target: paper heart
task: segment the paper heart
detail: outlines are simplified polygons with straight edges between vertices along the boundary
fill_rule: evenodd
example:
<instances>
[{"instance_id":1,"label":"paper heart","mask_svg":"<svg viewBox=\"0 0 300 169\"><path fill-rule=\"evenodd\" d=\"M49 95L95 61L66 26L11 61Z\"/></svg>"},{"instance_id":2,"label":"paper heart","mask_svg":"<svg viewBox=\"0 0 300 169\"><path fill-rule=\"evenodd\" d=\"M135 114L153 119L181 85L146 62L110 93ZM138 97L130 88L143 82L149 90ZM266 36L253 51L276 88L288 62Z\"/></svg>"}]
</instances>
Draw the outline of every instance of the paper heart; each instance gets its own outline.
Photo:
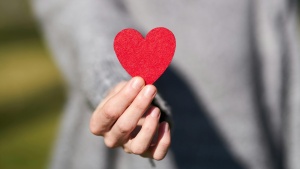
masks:
<instances>
[{"instance_id":1,"label":"paper heart","mask_svg":"<svg viewBox=\"0 0 300 169\"><path fill-rule=\"evenodd\" d=\"M162 27L158 27L153 29L147 34L145 38L136 30L132 29L125 29L119 32L116 36L114 40L114 49L119 61L123 67L132 77L136 76L140 76L144 79L146 84L153 84L163 73L167 68L171 62L175 52L176 45L176 41L174 35L171 31L167 29Z\"/></svg>"}]
</instances>

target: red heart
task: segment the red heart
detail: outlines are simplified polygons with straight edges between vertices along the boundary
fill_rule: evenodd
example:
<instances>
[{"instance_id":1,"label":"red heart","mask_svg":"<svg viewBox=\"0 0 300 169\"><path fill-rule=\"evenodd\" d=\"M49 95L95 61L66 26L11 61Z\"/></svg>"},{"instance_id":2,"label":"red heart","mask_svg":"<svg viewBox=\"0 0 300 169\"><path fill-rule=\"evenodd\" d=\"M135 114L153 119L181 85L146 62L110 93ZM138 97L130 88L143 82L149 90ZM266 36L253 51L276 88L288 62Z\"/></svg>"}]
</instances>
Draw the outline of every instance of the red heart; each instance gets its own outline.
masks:
<instances>
[{"instance_id":1,"label":"red heart","mask_svg":"<svg viewBox=\"0 0 300 169\"><path fill-rule=\"evenodd\" d=\"M152 84L160 77L170 64L175 52L176 42L175 38L172 32L168 29L161 27L153 29L147 34L145 39L137 30L131 29L125 29L119 32L116 36L114 40L114 49L117 56L120 62L123 67L132 77L136 76L140 76L145 80L146 84Z\"/></svg>"}]
</instances>

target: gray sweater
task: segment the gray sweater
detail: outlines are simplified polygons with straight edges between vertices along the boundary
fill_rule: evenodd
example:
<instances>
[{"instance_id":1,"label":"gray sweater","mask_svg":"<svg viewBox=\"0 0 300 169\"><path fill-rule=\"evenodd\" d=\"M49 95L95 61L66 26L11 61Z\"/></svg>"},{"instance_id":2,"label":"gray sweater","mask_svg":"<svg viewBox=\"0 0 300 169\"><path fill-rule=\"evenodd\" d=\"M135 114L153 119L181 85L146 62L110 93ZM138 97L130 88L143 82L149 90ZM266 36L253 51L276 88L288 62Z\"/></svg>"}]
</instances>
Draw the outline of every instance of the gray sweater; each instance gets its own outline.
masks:
<instances>
[{"instance_id":1,"label":"gray sweater","mask_svg":"<svg viewBox=\"0 0 300 169\"><path fill-rule=\"evenodd\" d=\"M94 109L110 88L119 82L130 78L118 62L113 49L114 36L122 29L130 27L137 29L145 34L154 27L163 26L173 31L177 40L177 50L171 66L155 85L163 98L171 108L174 123L171 150L163 161L155 162L156 168L202 169L300 169L300 62L297 38L295 1L289 0L150 0L33 0L35 12L41 22L45 37L66 79L69 89L68 99L61 125L61 129L50 166L53 169L141 169L153 167L148 159L124 153L121 149L110 150L104 146L102 138L92 135L89 130L89 119Z\"/></svg>"}]
</instances>

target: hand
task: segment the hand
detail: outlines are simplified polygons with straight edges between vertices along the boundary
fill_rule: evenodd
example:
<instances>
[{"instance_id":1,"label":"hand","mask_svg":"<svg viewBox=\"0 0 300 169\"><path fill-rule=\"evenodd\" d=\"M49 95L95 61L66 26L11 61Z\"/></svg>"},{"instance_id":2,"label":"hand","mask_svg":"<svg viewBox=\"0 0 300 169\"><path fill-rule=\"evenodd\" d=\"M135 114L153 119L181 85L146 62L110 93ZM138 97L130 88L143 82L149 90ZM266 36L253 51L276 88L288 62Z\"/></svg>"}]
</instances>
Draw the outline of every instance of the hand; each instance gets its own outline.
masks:
<instances>
[{"instance_id":1,"label":"hand","mask_svg":"<svg viewBox=\"0 0 300 169\"><path fill-rule=\"evenodd\" d=\"M146 85L145 87L144 80L140 77L134 77L128 82L122 82L117 85L100 104L96 109L93 114L90 121L90 129L93 134L104 137L104 141L107 147L112 148L122 146L125 152L139 155L157 160L162 160L167 153L171 140L169 125L166 121L159 124L160 112L159 108L150 105L156 94L156 88L152 85Z\"/></svg>"}]
</instances>

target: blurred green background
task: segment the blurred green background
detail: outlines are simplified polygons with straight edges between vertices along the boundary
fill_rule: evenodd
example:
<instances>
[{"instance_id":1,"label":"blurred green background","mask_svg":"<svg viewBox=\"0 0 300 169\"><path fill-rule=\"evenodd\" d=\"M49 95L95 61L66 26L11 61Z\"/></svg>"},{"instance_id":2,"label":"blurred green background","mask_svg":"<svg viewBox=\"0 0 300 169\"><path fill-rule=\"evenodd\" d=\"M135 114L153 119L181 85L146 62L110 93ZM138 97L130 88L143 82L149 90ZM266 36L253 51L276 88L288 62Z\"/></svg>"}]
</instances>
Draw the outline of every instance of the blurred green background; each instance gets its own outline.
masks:
<instances>
[{"instance_id":1,"label":"blurred green background","mask_svg":"<svg viewBox=\"0 0 300 169\"><path fill-rule=\"evenodd\" d=\"M65 95L64 85L62 79L41 38L37 25L30 9L29 0L0 0L0 98L0 169L36 169L45 168L49 160L63 106Z\"/></svg>"},{"instance_id":2,"label":"blurred green background","mask_svg":"<svg viewBox=\"0 0 300 169\"><path fill-rule=\"evenodd\" d=\"M0 169L38 169L45 168L49 160L57 129L64 101L64 87L62 79L42 40L30 8L28 0L0 0L0 97Z\"/></svg>"}]
</instances>

